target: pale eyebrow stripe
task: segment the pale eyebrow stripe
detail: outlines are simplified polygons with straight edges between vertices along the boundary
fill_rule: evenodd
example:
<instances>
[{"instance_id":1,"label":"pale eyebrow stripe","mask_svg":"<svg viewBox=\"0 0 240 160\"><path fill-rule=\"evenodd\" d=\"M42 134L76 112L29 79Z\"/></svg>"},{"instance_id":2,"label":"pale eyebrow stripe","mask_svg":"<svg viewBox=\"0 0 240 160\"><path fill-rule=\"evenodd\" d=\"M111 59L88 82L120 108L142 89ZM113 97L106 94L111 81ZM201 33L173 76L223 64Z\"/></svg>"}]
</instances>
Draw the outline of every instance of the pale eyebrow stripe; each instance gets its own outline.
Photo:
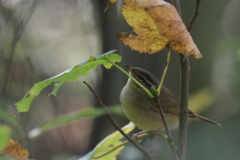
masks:
<instances>
[{"instance_id":1,"label":"pale eyebrow stripe","mask_svg":"<svg viewBox=\"0 0 240 160\"><path fill-rule=\"evenodd\" d=\"M139 74L141 77L142 75L144 79L149 85L154 86L143 74Z\"/></svg>"}]
</instances>

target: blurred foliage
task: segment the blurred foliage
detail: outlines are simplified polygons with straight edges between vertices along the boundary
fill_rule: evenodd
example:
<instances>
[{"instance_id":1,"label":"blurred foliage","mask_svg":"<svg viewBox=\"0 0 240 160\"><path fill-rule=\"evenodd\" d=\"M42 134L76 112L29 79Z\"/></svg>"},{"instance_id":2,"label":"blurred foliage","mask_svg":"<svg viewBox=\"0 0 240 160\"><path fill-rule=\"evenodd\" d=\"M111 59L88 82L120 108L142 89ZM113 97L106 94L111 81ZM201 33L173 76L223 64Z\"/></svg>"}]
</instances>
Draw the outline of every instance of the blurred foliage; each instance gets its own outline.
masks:
<instances>
[{"instance_id":1,"label":"blurred foliage","mask_svg":"<svg viewBox=\"0 0 240 160\"><path fill-rule=\"evenodd\" d=\"M25 133L22 127L20 122L11 115L5 112L1 109L0 110L0 120L2 120L2 122L6 124L10 127L11 127L11 128L13 132L17 132L21 137L25 137Z\"/></svg>"},{"instance_id":2,"label":"blurred foliage","mask_svg":"<svg viewBox=\"0 0 240 160\"><path fill-rule=\"evenodd\" d=\"M11 130L8 126L0 125L0 154L1 152L4 148L5 148L10 137Z\"/></svg>"},{"instance_id":3,"label":"blurred foliage","mask_svg":"<svg viewBox=\"0 0 240 160\"><path fill-rule=\"evenodd\" d=\"M192 112L197 113L199 113L205 110L213 104L216 99L216 98L213 93L213 91L209 88L202 88L202 89L197 91L197 92L192 94L189 98L189 108Z\"/></svg>"},{"instance_id":4,"label":"blurred foliage","mask_svg":"<svg viewBox=\"0 0 240 160\"><path fill-rule=\"evenodd\" d=\"M33 138L35 138L45 132L51 129L65 125L66 125L74 121L83 119L84 118L95 118L106 114L106 110L107 109L103 108L96 109L89 107L89 109L81 110L77 112L77 111L70 113L66 114L68 115L63 115L55 118L47 122L36 128L35 128L28 133L28 137L32 139ZM122 114L120 106L111 106L113 107L108 107L108 110L113 114L118 114L122 115Z\"/></svg>"},{"instance_id":5,"label":"blurred foliage","mask_svg":"<svg viewBox=\"0 0 240 160\"><path fill-rule=\"evenodd\" d=\"M10 157L0 156L0 160L15 160L15 158Z\"/></svg>"}]
</instances>

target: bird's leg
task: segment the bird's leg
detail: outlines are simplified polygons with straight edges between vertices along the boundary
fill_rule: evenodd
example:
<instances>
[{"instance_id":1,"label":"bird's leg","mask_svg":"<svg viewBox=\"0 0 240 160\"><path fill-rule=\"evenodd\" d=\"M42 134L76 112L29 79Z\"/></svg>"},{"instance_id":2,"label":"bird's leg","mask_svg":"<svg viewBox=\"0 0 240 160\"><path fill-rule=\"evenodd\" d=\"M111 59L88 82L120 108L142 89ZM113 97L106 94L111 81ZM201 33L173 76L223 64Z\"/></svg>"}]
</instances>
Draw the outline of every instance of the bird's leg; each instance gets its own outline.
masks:
<instances>
[{"instance_id":1,"label":"bird's leg","mask_svg":"<svg viewBox=\"0 0 240 160\"><path fill-rule=\"evenodd\" d=\"M157 139L158 136L155 135L155 133L158 133L158 130L153 130L149 132L149 136L150 140Z\"/></svg>"},{"instance_id":2,"label":"bird's leg","mask_svg":"<svg viewBox=\"0 0 240 160\"><path fill-rule=\"evenodd\" d=\"M132 138L135 142L140 143L142 141L139 141L138 136L139 136L147 132L148 131L144 130L136 134L134 134Z\"/></svg>"}]
</instances>

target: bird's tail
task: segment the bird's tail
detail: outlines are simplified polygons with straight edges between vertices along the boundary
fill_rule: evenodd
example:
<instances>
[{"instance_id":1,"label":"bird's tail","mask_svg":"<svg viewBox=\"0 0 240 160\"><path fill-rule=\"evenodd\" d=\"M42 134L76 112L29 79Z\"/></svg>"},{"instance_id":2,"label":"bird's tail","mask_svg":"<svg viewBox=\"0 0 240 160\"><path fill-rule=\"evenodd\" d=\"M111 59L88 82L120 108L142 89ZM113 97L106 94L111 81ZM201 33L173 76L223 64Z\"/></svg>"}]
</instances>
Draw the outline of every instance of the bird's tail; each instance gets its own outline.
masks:
<instances>
[{"instance_id":1,"label":"bird's tail","mask_svg":"<svg viewBox=\"0 0 240 160\"><path fill-rule=\"evenodd\" d=\"M216 125L220 127L221 127L221 124L220 124L209 119L199 115L195 114L191 112L189 114L189 119L198 120L204 121L208 123Z\"/></svg>"}]
</instances>

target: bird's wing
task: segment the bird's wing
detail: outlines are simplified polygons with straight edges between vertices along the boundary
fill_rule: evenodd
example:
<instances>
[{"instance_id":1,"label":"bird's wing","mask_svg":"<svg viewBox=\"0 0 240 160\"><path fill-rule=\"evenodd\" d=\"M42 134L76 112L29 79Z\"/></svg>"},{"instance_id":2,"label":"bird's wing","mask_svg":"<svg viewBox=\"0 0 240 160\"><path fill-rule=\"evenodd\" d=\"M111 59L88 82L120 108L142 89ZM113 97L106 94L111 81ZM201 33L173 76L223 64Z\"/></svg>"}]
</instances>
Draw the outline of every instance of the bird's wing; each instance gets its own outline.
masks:
<instances>
[{"instance_id":1,"label":"bird's wing","mask_svg":"<svg viewBox=\"0 0 240 160\"><path fill-rule=\"evenodd\" d=\"M160 102L164 112L167 113L171 113L177 115L179 115L179 99L174 96L170 91L169 89L168 89L164 86L162 86L160 96L159 95ZM148 95L144 97L149 102L149 106L151 106L150 110L151 109L154 112L159 112L159 110L157 106L157 104L155 100L149 98Z\"/></svg>"}]
</instances>

